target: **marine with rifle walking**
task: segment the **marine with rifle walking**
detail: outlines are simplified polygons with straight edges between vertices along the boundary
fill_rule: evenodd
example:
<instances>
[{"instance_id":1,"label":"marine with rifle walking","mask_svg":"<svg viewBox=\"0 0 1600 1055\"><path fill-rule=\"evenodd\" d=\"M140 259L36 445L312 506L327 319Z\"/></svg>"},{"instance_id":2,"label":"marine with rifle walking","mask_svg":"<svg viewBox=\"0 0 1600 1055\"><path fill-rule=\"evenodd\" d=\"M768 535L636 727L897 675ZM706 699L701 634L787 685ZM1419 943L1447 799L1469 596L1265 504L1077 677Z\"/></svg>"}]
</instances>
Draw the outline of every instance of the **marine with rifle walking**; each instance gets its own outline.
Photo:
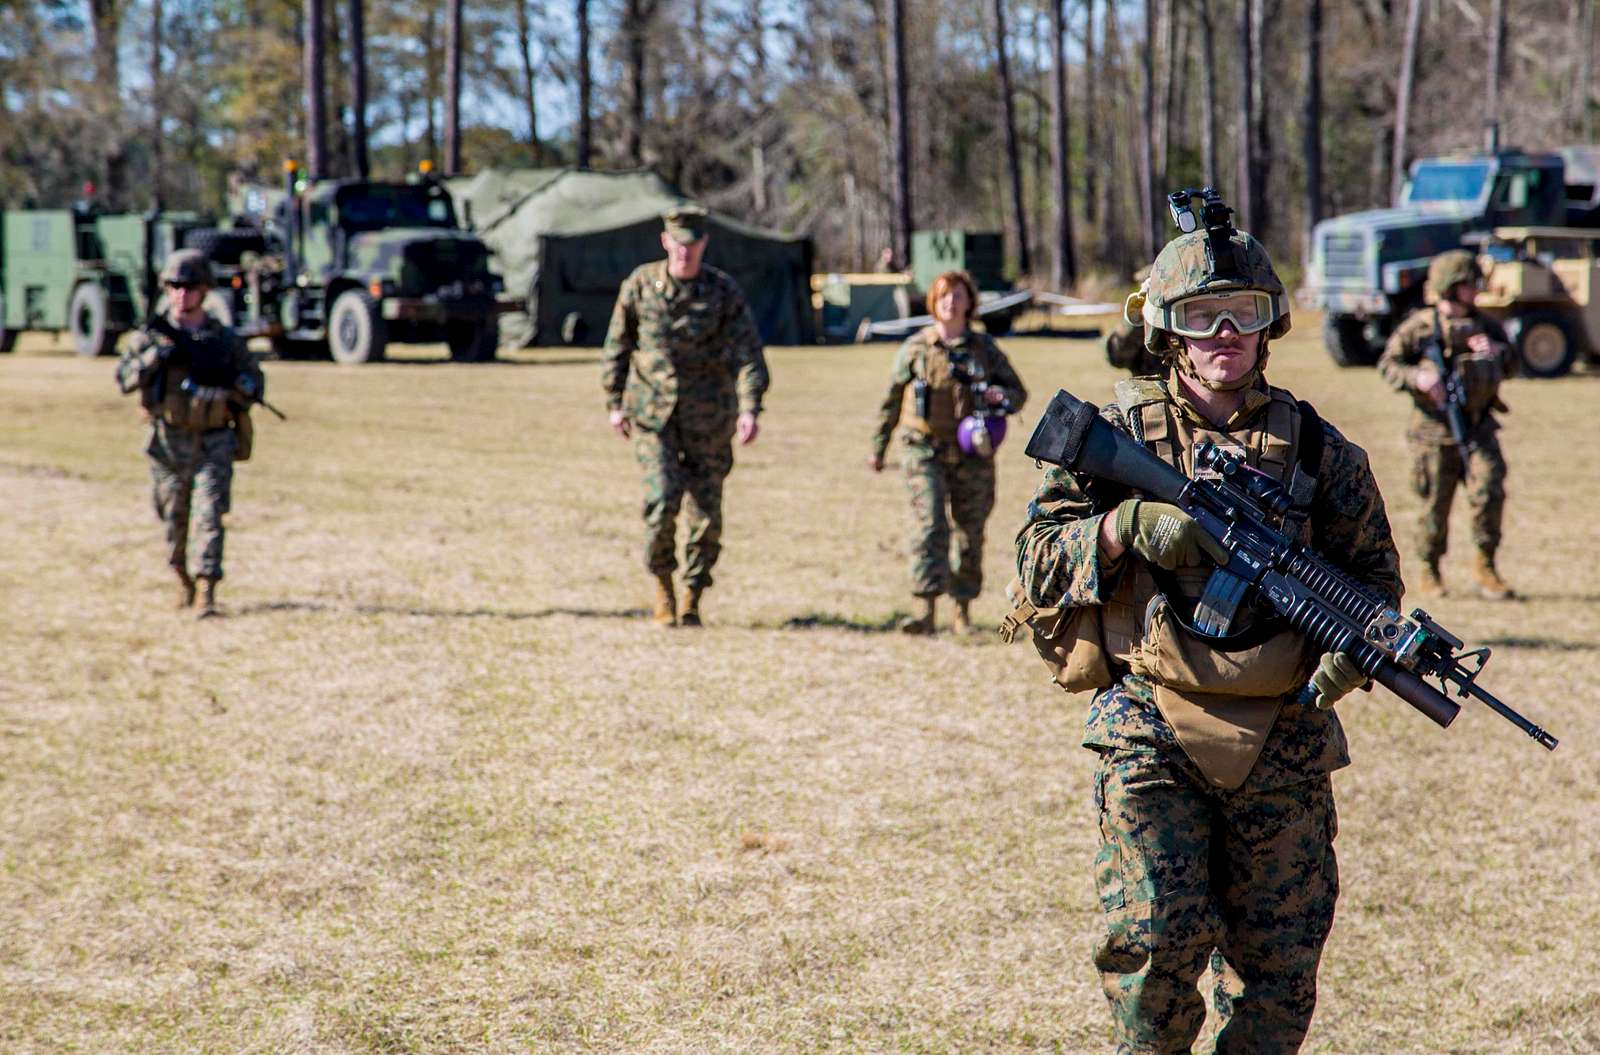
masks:
<instances>
[{"instance_id":1,"label":"marine with rifle walking","mask_svg":"<svg viewBox=\"0 0 1600 1055\"><path fill-rule=\"evenodd\" d=\"M754 442L769 377L759 334L743 292L729 274L702 262L709 239L708 213L695 205L666 212L661 242L668 258L638 267L622 284L611 320L603 351L603 383L610 427L622 438L631 438L644 481L645 565L656 586L652 620L658 626L701 626L701 600L721 551L723 485L733 466L732 440L744 445ZM688 500L682 604L674 589L676 518Z\"/></svg>"},{"instance_id":2,"label":"marine with rifle walking","mask_svg":"<svg viewBox=\"0 0 1600 1055\"><path fill-rule=\"evenodd\" d=\"M148 427L146 450L152 476L154 507L166 530L168 562L177 577L179 608L197 605L199 618L217 615L216 589L224 574L224 516L230 509L234 462L249 460L254 445L250 406L264 396L265 378L240 335L206 312L203 300L214 282L209 259L199 250L183 249L169 255L159 275L169 307L132 337L117 367L118 386L125 395L137 390ZM196 521L196 541L201 555L191 574L187 546L191 520Z\"/></svg>"},{"instance_id":3,"label":"marine with rifle walking","mask_svg":"<svg viewBox=\"0 0 1600 1055\"><path fill-rule=\"evenodd\" d=\"M1016 606L1001 633L1045 622L1072 641L1056 681L1071 691L1093 690L1082 742L1099 756L1094 788L1101 840L1094 876L1104 928L1093 958L1111 1007L1117 1053L1188 1052L1200 1033L1209 1002L1221 1023L1216 1052L1291 1053L1302 1044L1316 1004L1318 966L1340 888L1334 845L1337 824L1330 774L1350 762L1335 704L1368 677L1344 651L1322 652L1308 637L1253 607L1242 608L1223 642L1203 635L1211 574L1229 555L1185 508L1097 475L1058 466L1047 471L1017 539ZM1098 419L1156 456L1152 463L1202 477L1211 465L1248 465L1281 493L1281 532L1338 560L1365 595L1393 608L1401 592L1399 562L1380 493L1364 452L1301 400L1265 380L1270 343L1290 330L1289 299L1264 247L1231 224L1231 210L1209 189L1198 222L1187 191L1172 196L1182 234L1161 250L1143 292L1130 298L1127 317L1143 319L1146 347L1169 365L1165 377L1125 379ZM1197 983L1209 966L1216 981L1204 997ZM1227 458L1196 455L1209 445Z\"/></svg>"},{"instance_id":4,"label":"marine with rifle walking","mask_svg":"<svg viewBox=\"0 0 1600 1055\"><path fill-rule=\"evenodd\" d=\"M1499 573L1495 558L1501 541L1507 467L1497 437L1499 425L1494 414L1508 409L1500 397L1500 384L1517 370L1518 360L1500 325L1474 308L1483 279L1474 256L1466 250L1452 250L1433 259L1428 270L1427 293L1435 302L1418 309L1392 333L1377 368L1389 385L1410 395L1414 405L1407 434L1413 464L1412 485L1422 502L1417 544L1423 566L1416 585L1426 594L1444 593L1440 563L1447 550L1449 514L1455 492L1462 487L1472 514L1472 534L1476 551L1473 574L1481 596L1499 601L1514 595Z\"/></svg>"}]
</instances>

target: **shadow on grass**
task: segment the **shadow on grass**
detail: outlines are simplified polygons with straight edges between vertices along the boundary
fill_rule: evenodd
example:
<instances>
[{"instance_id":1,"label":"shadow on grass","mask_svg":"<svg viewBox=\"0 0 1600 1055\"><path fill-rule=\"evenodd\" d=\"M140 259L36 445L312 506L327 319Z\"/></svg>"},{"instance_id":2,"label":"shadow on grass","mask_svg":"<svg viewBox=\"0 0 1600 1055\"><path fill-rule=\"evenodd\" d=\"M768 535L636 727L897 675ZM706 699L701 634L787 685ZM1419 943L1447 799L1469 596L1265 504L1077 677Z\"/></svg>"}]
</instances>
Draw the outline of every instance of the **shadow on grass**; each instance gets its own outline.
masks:
<instances>
[{"instance_id":1,"label":"shadow on grass","mask_svg":"<svg viewBox=\"0 0 1600 1055\"><path fill-rule=\"evenodd\" d=\"M911 618L910 613L897 610L885 619L875 620L823 612L813 612L791 617L777 624L764 623L752 624L752 629L807 630L827 629L843 630L866 634L897 633L901 623ZM953 634L947 625L941 625L933 638L938 639L979 641L995 636L995 627L975 624L973 634L964 639Z\"/></svg>"},{"instance_id":2,"label":"shadow on grass","mask_svg":"<svg viewBox=\"0 0 1600 1055\"><path fill-rule=\"evenodd\" d=\"M1530 650L1569 653L1600 651L1600 642L1584 641L1572 641L1546 637L1520 636L1503 636L1484 639L1482 643L1490 648L1526 649Z\"/></svg>"},{"instance_id":3,"label":"shadow on grass","mask_svg":"<svg viewBox=\"0 0 1600 1055\"><path fill-rule=\"evenodd\" d=\"M491 609L483 607L467 609L432 608L416 606L358 604L351 606L335 605L318 602L280 601L241 605L231 610L236 617L281 612L323 612L350 610L366 615L399 615L423 618L448 619L495 619L507 621L522 621L564 616L600 619L644 619L650 614L646 608L602 609L551 607L532 611Z\"/></svg>"}]
</instances>

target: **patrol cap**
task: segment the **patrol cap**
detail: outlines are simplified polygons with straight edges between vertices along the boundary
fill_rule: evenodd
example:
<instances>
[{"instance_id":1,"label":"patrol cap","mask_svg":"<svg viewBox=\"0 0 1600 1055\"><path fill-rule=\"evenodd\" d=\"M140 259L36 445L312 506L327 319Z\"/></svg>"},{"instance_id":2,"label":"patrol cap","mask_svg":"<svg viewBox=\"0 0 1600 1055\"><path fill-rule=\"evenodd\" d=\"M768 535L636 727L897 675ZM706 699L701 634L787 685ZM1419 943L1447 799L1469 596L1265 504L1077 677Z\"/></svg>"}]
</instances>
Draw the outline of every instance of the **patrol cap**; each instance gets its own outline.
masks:
<instances>
[{"instance_id":1,"label":"patrol cap","mask_svg":"<svg viewBox=\"0 0 1600 1055\"><path fill-rule=\"evenodd\" d=\"M209 258L203 251L191 248L177 250L168 255L159 274L160 281L164 284L172 283L211 286L215 283Z\"/></svg>"},{"instance_id":2,"label":"patrol cap","mask_svg":"<svg viewBox=\"0 0 1600 1055\"><path fill-rule=\"evenodd\" d=\"M687 245L696 242L705 237L708 232L708 213L704 207L690 204L676 207L663 214L663 218L666 234L675 241Z\"/></svg>"}]
</instances>

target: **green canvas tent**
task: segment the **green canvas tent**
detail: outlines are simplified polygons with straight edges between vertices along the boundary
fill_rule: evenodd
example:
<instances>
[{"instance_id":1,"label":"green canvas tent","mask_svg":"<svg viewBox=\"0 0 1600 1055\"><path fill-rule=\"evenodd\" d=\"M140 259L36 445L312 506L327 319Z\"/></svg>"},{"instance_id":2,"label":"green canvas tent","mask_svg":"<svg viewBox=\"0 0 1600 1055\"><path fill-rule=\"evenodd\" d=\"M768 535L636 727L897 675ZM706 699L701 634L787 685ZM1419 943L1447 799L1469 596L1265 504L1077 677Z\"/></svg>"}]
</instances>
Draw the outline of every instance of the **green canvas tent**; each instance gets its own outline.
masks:
<instances>
[{"instance_id":1,"label":"green canvas tent","mask_svg":"<svg viewBox=\"0 0 1600 1055\"><path fill-rule=\"evenodd\" d=\"M489 170L448 183L459 214L493 251L508 292L526 299L527 311L502 318L502 342L527 346L568 343L598 344L603 341L618 290L628 274L639 265L665 256L660 244L661 213L689 199L651 170L596 172L569 169ZM816 340L810 295L811 241L750 225L712 211L707 262L730 273L744 289L764 340L771 344L805 344Z\"/></svg>"}]
</instances>

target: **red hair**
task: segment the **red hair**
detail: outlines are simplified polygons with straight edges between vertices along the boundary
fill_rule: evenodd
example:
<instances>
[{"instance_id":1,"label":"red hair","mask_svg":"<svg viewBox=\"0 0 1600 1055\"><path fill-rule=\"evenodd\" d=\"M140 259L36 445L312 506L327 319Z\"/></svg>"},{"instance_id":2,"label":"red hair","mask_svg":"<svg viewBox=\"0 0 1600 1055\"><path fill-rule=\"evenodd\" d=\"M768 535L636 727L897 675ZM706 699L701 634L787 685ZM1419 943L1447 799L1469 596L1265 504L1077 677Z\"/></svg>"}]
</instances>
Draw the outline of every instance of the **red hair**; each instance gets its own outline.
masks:
<instances>
[{"instance_id":1,"label":"red hair","mask_svg":"<svg viewBox=\"0 0 1600 1055\"><path fill-rule=\"evenodd\" d=\"M928 313L937 319L936 303L954 286L959 285L965 288L969 302L966 319L968 324L976 314L978 298L975 282L967 272L960 270L951 270L941 274L934 279L927 294L925 302Z\"/></svg>"}]
</instances>

